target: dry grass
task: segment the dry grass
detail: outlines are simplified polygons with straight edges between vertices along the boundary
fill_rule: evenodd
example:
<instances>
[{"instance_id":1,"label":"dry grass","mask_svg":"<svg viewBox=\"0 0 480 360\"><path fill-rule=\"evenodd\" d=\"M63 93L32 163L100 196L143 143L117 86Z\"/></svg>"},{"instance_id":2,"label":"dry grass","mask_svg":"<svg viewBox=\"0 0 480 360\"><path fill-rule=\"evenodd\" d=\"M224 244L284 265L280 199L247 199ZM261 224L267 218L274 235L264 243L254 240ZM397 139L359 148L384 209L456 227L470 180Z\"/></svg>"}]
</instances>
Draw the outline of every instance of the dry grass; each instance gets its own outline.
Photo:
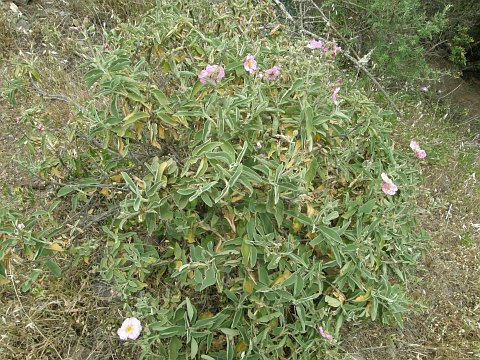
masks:
<instances>
[{"instance_id":1,"label":"dry grass","mask_svg":"<svg viewBox=\"0 0 480 360\"><path fill-rule=\"evenodd\" d=\"M418 200L420 211L420 226L430 232L432 239L428 245L425 258L408 284L410 295L418 304L417 311L407 314L404 330L366 323L348 324L344 331L344 347L358 359L472 359L480 357L480 260L479 217L480 192L478 184L480 162L477 139L465 129L452 129L448 122L439 121L439 111L434 120L431 111L420 117L423 109L414 108L406 123L398 124L397 143L407 152L409 139L414 136L427 150L429 157L420 167L425 177L425 191ZM19 289L23 280L23 270L26 265L15 264L11 269L11 283L0 287L0 359L135 359L132 343L120 343L115 333L122 315L121 305L108 296L109 289L98 281L86 265L66 273L62 278L42 277L30 292L22 293ZM24 35L15 29L15 23L7 12L0 13L0 45L3 59L12 59L21 49L28 59L41 54L37 65L42 72L42 86L50 93L61 92L70 96L78 96L80 73L77 65L83 61L82 51L88 51L79 34L68 29L86 22L96 24L100 29L93 41L102 42L102 28L112 27L115 23L145 9L150 1L127 1L101 0L69 1L66 6L45 1L34 2L20 9L30 21L32 33ZM34 181L11 162L12 155L20 150L12 145L20 135L13 119L22 112L40 101L34 97L21 102L14 110L1 101L0 124L3 133L0 145L0 182L13 187ZM69 108L59 101L47 101L42 109L60 132ZM35 191L36 201L49 201L48 189ZM5 61L2 65L2 75L7 74L11 69Z\"/></svg>"}]
</instances>

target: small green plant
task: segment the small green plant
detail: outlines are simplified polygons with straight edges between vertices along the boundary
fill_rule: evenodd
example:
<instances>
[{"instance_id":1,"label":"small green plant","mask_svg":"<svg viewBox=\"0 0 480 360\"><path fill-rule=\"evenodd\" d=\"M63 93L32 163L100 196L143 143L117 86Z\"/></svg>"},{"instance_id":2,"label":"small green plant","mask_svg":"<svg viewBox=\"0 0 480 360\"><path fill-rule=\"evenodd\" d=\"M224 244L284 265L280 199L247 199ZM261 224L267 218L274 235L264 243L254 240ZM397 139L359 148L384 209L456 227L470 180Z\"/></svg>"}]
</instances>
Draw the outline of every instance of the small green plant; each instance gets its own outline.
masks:
<instances>
[{"instance_id":1,"label":"small green plant","mask_svg":"<svg viewBox=\"0 0 480 360\"><path fill-rule=\"evenodd\" d=\"M470 28L466 26L458 25L457 27L455 36L453 37L449 46L450 51L449 60L456 64L465 66L467 62L466 55L465 56L466 50L475 40L469 35Z\"/></svg>"}]
</instances>

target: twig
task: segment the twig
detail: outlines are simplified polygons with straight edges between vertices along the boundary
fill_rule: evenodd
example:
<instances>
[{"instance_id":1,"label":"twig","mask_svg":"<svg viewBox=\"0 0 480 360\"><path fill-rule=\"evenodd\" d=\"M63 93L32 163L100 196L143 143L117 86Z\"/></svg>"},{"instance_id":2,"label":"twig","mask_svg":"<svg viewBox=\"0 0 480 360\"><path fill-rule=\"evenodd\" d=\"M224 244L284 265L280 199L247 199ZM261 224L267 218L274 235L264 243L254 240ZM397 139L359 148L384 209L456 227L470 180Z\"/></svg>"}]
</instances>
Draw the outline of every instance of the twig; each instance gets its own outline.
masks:
<instances>
[{"instance_id":1,"label":"twig","mask_svg":"<svg viewBox=\"0 0 480 360\"><path fill-rule=\"evenodd\" d=\"M33 87L40 96L46 99L49 99L63 101L68 103L71 102L71 99L65 95L61 94L51 94L47 93L42 89L38 86L37 82L31 77L30 76L30 80Z\"/></svg>"},{"instance_id":2,"label":"twig","mask_svg":"<svg viewBox=\"0 0 480 360\"><path fill-rule=\"evenodd\" d=\"M447 212L445 216L445 220L448 221L451 216L451 211L453 204L450 204Z\"/></svg>"},{"instance_id":3,"label":"twig","mask_svg":"<svg viewBox=\"0 0 480 360\"><path fill-rule=\"evenodd\" d=\"M294 18L292 16L287 10L283 4L278 0L273 0L276 4L282 11L287 19L293 22L294 22Z\"/></svg>"}]
</instances>

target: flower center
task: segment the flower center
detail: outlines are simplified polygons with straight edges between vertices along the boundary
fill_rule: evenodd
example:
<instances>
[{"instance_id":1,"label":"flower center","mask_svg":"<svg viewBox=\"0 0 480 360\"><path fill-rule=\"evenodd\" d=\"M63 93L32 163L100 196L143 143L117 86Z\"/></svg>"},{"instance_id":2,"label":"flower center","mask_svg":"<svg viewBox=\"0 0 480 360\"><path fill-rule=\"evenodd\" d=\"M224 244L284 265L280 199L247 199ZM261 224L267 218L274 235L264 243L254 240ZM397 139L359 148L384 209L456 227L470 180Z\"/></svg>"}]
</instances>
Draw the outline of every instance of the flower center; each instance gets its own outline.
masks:
<instances>
[{"instance_id":1,"label":"flower center","mask_svg":"<svg viewBox=\"0 0 480 360\"><path fill-rule=\"evenodd\" d=\"M253 65L252 59L251 61L250 59L247 63L248 67L252 67Z\"/></svg>"},{"instance_id":2,"label":"flower center","mask_svg":"<svg viewBox=\"0 0 480 360\"><path fill-rule=\"evenodd\" d=\"M131 332L133 329L134 328L130 325L127 325L126 330L127 332Z\"/></svg>"}]
</instances>

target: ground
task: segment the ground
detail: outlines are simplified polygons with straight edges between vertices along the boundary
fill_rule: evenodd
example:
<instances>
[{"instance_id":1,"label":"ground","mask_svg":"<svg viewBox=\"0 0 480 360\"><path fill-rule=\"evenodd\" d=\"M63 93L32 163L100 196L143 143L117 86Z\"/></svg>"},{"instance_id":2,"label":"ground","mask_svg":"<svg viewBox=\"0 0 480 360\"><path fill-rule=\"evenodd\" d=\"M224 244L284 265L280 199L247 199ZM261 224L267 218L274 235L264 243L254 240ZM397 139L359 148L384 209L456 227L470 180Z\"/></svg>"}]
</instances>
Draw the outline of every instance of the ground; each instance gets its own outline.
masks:
<instances>
[{"instance_id":1,"label":"ground","mask_svg":"<svg viewBox=\"0 0 480 360\"><path fill-rule=\"evenodd\" d=\"M341 353L356 359L474 359L480 357L480 237L480 192L478 181L480 165L478 111L473 104L478 104L478 85L466 83L456 90L449 79L441 93L431 88L426 94L420 91L414 96L394 98L406 113L394 124L396 147L409 152L408 144L413 137L427 150L428 156L420 166L425 181L418 198L420 229L427 230L431 238L425 249L425 256L408 282L409 295L417 305L406 315L403 329L368 323L348 324L343 331ZM66 272L61 279L42 277L30 292L21 292L23 263L12 261L10 282L0 287L0 358L5 359L131 359L130 345L120 342L116 335L121 307L110 294L108 287L97 279L88 263ZM42 90L50 94L61 93L70 97L81 96L84 86L81 79L82 52L89 50L74 28L89 19L90 23L108 27L115 22L111 14L125 15L120 6L116 8L113 1L89 0L90 7L80 7L72 1L54 5L44 1L33 1L17 7L6 1L0 1L0 62L3 79L12 73L11 60L18 58L26 60L39 56L38 66L42 73ZM23 135L16 119L24 112L41 104L41 92L32 88L32 96L19 101L17 106L11 107L5 98L0 98L0 183L3 187L2 202L15 188L38 202L49 202L53 197L52 189L22 169L13 159L16 155L21 157L24 151L18 141ZM62 100L44 99L41 111L48 115L52 131L62 132L62 123L69 118L69 108ZM100 32L92 36L93 41L101 44L102 36ZM454 107L444 102L451 90Z\"/></svg>"}]
</instances>

